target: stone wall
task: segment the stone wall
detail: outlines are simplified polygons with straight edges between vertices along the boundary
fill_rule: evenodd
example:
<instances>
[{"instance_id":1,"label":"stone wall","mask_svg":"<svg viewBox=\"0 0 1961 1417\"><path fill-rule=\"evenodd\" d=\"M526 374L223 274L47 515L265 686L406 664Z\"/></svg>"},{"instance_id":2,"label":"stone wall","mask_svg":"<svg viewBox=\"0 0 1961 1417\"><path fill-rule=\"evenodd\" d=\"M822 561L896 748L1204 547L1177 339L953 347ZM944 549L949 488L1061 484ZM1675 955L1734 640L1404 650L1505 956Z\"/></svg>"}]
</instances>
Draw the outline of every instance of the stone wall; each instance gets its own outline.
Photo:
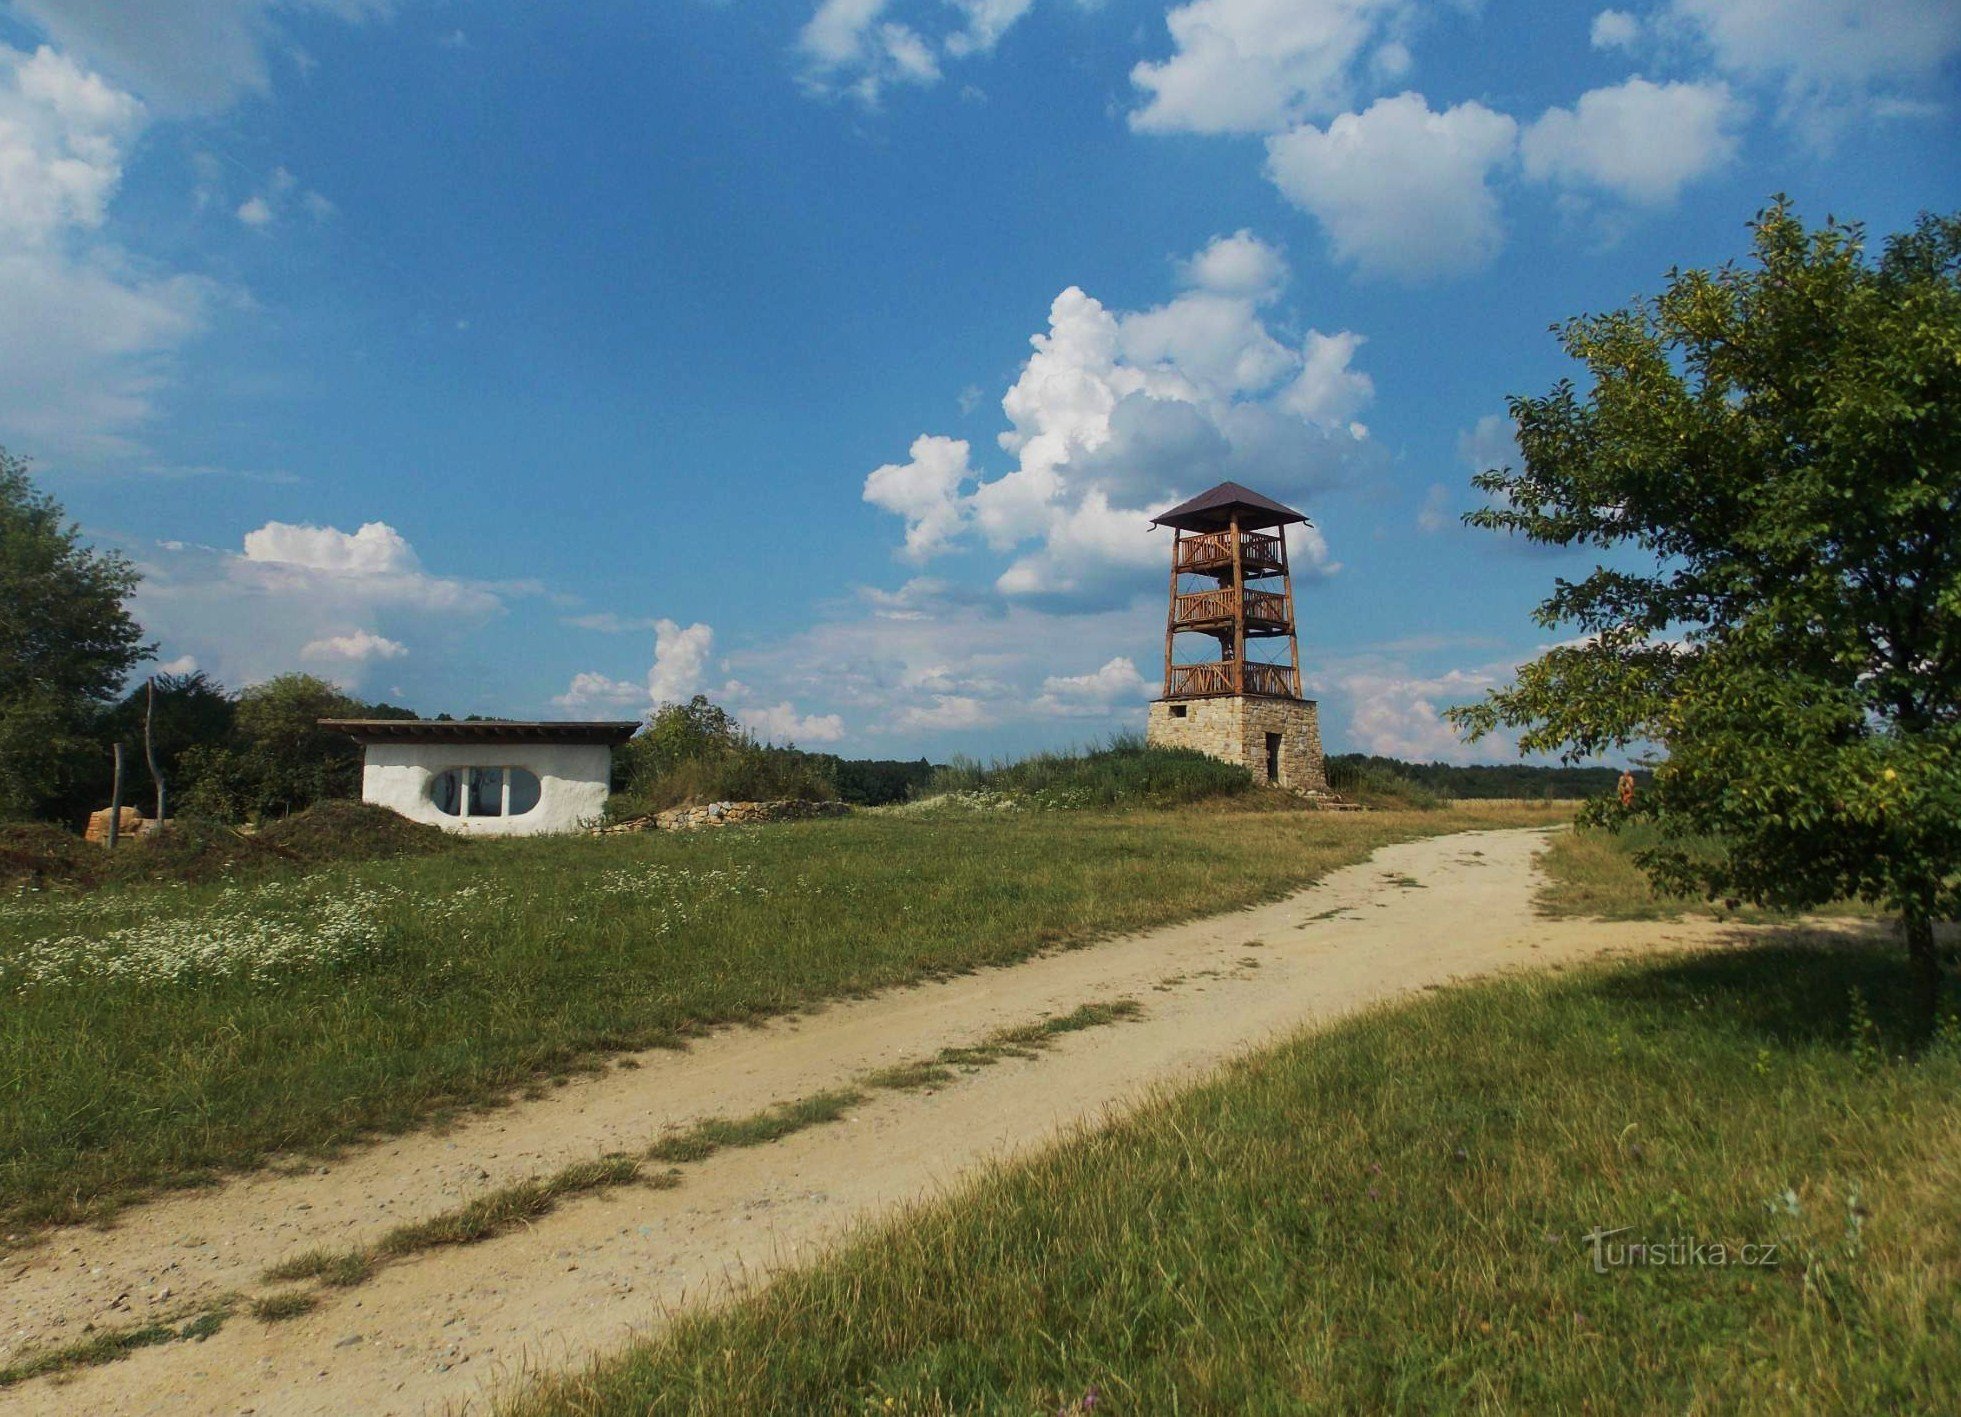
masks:
<instances>
[{"instance_id":1,"label":"stone wall","mask_svg":"<svg viewBox=\"0 0 1961 1417\"><path fill-rule=\"evenodd\" d=\"M850 808L844 803L832 801L781 800L777 801L729 801L679 807L648 816L634 818L600 829L601 834L655 830L684 830L696 828L801 820L849 815Z\"/></svg>"},{"instance_id":2,"label":"stone wall","mask_svg":"<svg viewBox=\"0 0 1961 1417\"><path fill-rule=\"evenodd\" d=\"M1273 785L1315 797L1329 793L1315 701L1257 696L1224 696L1156 701L1149 708L1147 740L1151 746L1188 748L1249 768L1256 783ZM1269 782L1267 734L1280 735L1278 782Z\"/></svg>"}]
</instances>

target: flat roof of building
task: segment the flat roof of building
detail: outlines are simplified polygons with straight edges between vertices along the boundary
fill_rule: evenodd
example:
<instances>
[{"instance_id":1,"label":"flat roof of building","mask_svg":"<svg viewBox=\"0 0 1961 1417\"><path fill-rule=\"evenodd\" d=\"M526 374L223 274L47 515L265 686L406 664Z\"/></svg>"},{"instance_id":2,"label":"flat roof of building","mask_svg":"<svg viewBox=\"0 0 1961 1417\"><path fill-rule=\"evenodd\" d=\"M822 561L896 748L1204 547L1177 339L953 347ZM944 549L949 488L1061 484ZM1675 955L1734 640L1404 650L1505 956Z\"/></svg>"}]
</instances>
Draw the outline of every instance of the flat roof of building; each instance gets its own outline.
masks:
<instances>
[{"instance_id":1,"label":"flat roof of building","mask_svg":"<svg viewBox=\"0 0 1961 1417\"><path fill-rule=\"evenodd\" d=\"M610 746L626 742L641 726L638 721L550 721L374 719L320 719L318 726L347 734L361 744L416 742L449 743L509 743L588 744Z\"/></svg>"}]
</instances>

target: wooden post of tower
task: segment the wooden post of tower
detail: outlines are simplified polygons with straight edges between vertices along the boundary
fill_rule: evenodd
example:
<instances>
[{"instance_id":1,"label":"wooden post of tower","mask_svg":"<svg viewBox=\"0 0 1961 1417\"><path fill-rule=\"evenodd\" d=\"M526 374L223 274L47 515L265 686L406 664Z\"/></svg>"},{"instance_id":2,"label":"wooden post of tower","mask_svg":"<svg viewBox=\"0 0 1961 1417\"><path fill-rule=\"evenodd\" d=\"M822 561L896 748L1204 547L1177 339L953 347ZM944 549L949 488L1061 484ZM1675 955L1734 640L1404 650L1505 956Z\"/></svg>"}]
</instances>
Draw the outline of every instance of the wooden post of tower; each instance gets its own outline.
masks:
<instances>
[{"instance_id":1,"label":"wooden post of tower","mask_svg":"<svg viewBox=\"0 0 1961 1417\"><path fill-rule=\"evenodd\" d=\"M1232 552L1233 598L1232 604L1233 626L1232 677L1234 693L1245 694L1246 607L1244 551L1238 511L1234 511L1229 522L1229 535Z\"/></svg>"},{"instance_id":2,"label":"wooden post of tower","mask_svg":"<svg viewBox=\"0 0 1961 1417\"><path fill-rule=\"evenodd\" d=\"M1235 483L1225 483L1152 519L1173 530L1163 696L1151 705L1147 738L1152 745L1192 748L1247 767L1257 781L1316 797L1328 794L1315 703L1303 698L1291 570L1285 541L1288 526L1308 523L1304 515ZM1180 634L1204 636L1215 644L1214 658L1180 663L1176 654ZM1278 589L1260 588L1277 580Z\"/></svg>"},{"instance_id":3,"label":"wooden post of tower","mask_svg":"<svg viewBox=\"0 0 1961 1417\"><path fill-rule=\"evenodd\" d=\"M1294 598L1288 550L1283 529L1280 544L1285 619L1290 626L1295 624ZM1303 697L1297 634L1289 634L1288 641L1291 657L1291 686L1293 695L1297 698Z\"/></svg>"},{"instance_id":4,"label":"wooden post of tower","mask_svg":"<svg viewBox=\"0 0 1961 1417\"><path fill-rule=\"evenodd\" d=\"M1178 613L1178 595L1181 554L1182 530L1174 529L1173 553L1171 565L1164 656L1164 695L1169 698L1173 691L1172 680Z\"/></svg>"}]
</instances>

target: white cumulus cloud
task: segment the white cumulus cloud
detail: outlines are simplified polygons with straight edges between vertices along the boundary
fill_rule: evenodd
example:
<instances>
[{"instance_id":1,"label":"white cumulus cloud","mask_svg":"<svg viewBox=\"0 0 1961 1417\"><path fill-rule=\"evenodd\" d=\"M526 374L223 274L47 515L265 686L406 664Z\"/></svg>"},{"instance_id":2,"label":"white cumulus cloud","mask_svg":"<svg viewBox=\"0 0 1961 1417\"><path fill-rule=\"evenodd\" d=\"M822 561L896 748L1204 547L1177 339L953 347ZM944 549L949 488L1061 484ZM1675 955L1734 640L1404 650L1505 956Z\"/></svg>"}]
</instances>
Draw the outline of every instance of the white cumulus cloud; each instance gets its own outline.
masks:
<instances>
[{"instance_id":1,"label":"white cumulus cloud","mask_svg":"<svg viewBox=\"0 0 1961 1417\"><path fill-rule=\"evenodd\" d=\"M1641 26L1638 17L1626 11L1607 9L1597 13L1591 25L1589 35L1591 46L1598 49L1630 48L1640 36Z\"/></svg>"},{"instance_id":2,"label":"white cumulus cloud","mask_svg":"<svg viewBox=\"0 0 1961 1417\"><path fill-rule=\"evenodd\" d=\"M133 548L141 576L133 611L148 633L173 653L187 656L229 685L252 684L311 661L332 665L336 681L356 689L367 667L407 657L425 643L439 647L456 634L479 626L504 611L500 592L472 582L429 573L405 537L384 522L369 522L355 531L274 521L249 532L238 552L175 543Z\"/></svg>"},{"instance_id":3,"label":"white cumulus cloud","mask_svg":"<svg viewBox=\"0 0 1961 1417\"><path fill-rule=\"evenodd\" d=\"M179 114L208 114L226 108L243 93L267 91L271 78L266 53L280 44L279 13L323 13L351 21L388 12L394 0L140 0L13 0L14 9L48 36L61 49L75 54L166 111Z\"/></svg>"},{"instance_id":4,"label":"white cumulus cloud","mask_svg":"<svg viewBox=\"0 0 1961 1417\"><path fill-rule=\"evenodd\" d=\"M1814 137L1823 138L1849 114L1932 81L1961 50L1961 5L1952 0L1672 0L1664 16L1669 25L1698 37L1723 72L1780 89L1785 115Z\"/></svg>"},{"instance_id":5,"label":"white cumulus cloud","mask_svg":"<svg viewBox=\"0 0 1961 1417\"><path fill-rule=\"evenodd\" d=\"M103 239L99 233L121 181L127 154L147 125L146 105L47 45L27 54L0 43L0 440L53 457L116 458L142 451L136 435L153 414L158 391L168 383L176 351L202 331L219 288L204 278L154 271Z\"/></svg>"},{"instance_id":6,"label":"white cumulus cloud","mask_svg":"<svg viewBox=\"0 0 1961 1417\"><path fill-rule=\"evenodd\" d=\"M1427 535L1433 535L1442 531L1454 521L1450 509L1450 489L1443 483L1434 483L1428 489L1417 514L1416 523L1419 531Z\"/></svg>"},{"instance_id":7,"label":"white cumulus cloud","mask_svg":"<svg viewBox=\"0 0 1961 1417\"><path fill-rule=\"evenodd\" d=\"M1341 114L1324 129L1308 124L1268 138L1267 173L1284 195L1322 223L1336 257L1364 274L1416 280L1479 269L1494 257L1504 241L1497 196L1489 182L1495 171L1511 163L1518 138L1515 120L1472 101L1434 113L1421 94L1409 92L1379 100L1362 112Z\"/></svg>"},{"instance_id":8,"label":"white cumulus cloud","mask_svg":"<svg viewBox=\"0 0 1961 1417\"><path fill-rule=\"evenodd\" d=\"M1499 682L1495 674L1487 670L1453 671L1430 677L1376 673L1351 674L1339 679L1337 687L1349 702L1349 741L1360 751L1419 762L1436 761L1463 763L1505 754L1510 744L1496 741L1475 746L1466 744L1442 715L1452 705L1475 700Z\"/></svg>"},{"instance_id":9,"label":"white cumulus cloud","mask_svg":"<svg viewBox=\"0 0 1961 1417\"><path fill-rule=\"evenodd\" d=\"M967 513L960 487L974 475L968 463L970 444L964 440L924 434L913 442L908 463L882 465L867 476L863 491L864 501L906 518L905 554L914 561L923 561L948 546L964 527Z\"/></svg>"},{"instance_id":10,"label":"white cumulus cloud","mask_svg":"<svg viewBox=\"0 0 1961 1417\"><path fill-rule=\"evenodd\" d=\"M296 566L314 570L362 575L415 573L420 564L406 537L384 522L369 522L350 534L332 527L271 521L243 538L244 557L249 561Z\"/></svg>"},{"instance_id":11,"label":"white cumulus cloud","mask_svg":"<svg viewBox=\"0 0 1961 1417\"><path fill-rule=\"evenodd\" d=\"M405 657L409 652L406 646L397 641L364 629L358 629L348 633L320 638L309 642L300 650L301 658L359 663L377 659L397 659Z\"/></svg>"},{"instance_id":12,"label":"white cumulus cloud","mask_svg":"<svg viewBox=\"0 0 1961 1417\"><path fill-rule=\"evenodd\" d=\"M955 695L935 695L928 706L908 706L897 715L894 726L901 732L941 732L982 728L995 721L987 707L974 697Z\"/></svg>"},{"instance_id":13,"label":"white cumulus cloud","mask_svg":"<svg viewBox=\"0 0 1961 1417\"><path fill-rule=\"evenodd\" d=\"M1280 294L1289 280L1289 271L1284 256L1279 250L1243 228L1231 235L1215 237L1200 251L1181 264L1181 273L1185 284L1223 296L1267 301Z\"/></svg>"},{"instance_id":14,"label":"white cumulus cloud","mask_svg":"<svg viewBox=\"0 0 1961 1417\"><path fill-rule=\"evenodd\" d=\"M1744 108L1722 81L1654 83L1638 75L1617 86L1587 91L1572 109L1554 107L1526 128L1519 145L1525 173L1529 179L1604 190L1633 204L1658 205L1672 202L1685 184L1719 169L1736 156Z\"/></svg>"},{"instance_id":15,"label":"white cumulus cloud","mask_svg":"<svg viewBox=\"0 0 1961 1417\"><path fill-rule=\"evenodd\" d=\"M839 714L800 714L792 703L785 701L772 706L744 709L737 715L743 725L766 741L779 744L835 743L844 737L844 722Z\"/></svg>"},{"instance_id":16,"label":"white cumulus cloud","mask_svg":"<svg viewBox=\"0 0 1961 1417\"><path fill-rule=\"evenodd\" d=\"M646 696L655 705L686 701L702 688L713 643L713 629L706 624L698 622L684 627L670 618L657 621L655 654L646 679Z\"/></svg>"},{"instance_id":17,"label":"white cumulus cloud","mask_svg":"<svg viewBox=\"0 0 1961 1417\"><path fill-rule=\"evenodd\" d=\"M1364 340L1354 332L1309 331L1295 342L1281 339L1263 310L1277 298L1287 269L1278 251L1241 231L1214 241L1180 266L1184 290L1162 305L1139 311L1111 310L1076 286L1062 291L1052 304L1048 329L1031 337L1033 352L1000 404L1010 423L997 440L1016 466L991 479L974 467L969 443L930 434L914 441L909 462L883 465L866 478L865 499L906 519L906 555L918 562L975 538L1013 558L995 581L1002 595L1108 599L1132 594L1163 550L1147 533L1150 514L1223 479L1239 480L1279 496L1305 497L1348 477L1375 455L1358 414L1373 396L1373 383L1353 362Z\"/></svg>"},{"instance_id":18,"label":"white cumulus cloud","mask_svg":"<svg viewBox=\"0 0 1961 1417\"><path fill-rule=\"evenodd\" d=\"M1351 99L1357 68L1389 26L1411 8L1404 0L1191 0L1165 15L1175 52L1166 61L1138 63L1131 81L1149 97L1129 118L1133 127L1148 132L1269 133L1305 118L1336 112ZM1397 74L1408 65L1408 52L1391 39L1381 47L1379 69Z\"/></svg>"},{"instance_id":19,"label":"white cumulus cloud","mask_svg":"<svg viewBox=\"0 0 1961 1417\"><path fill-rule=\"evenodd\" d=\"M1521 456L1516 440L1515 424L1508 413L1483 414L1470 429L1459 431L1455 445L1458 456L1474 472L1480 473L1488 470L1520 467Z\"/></svg>"},{"instance_id":20,"label":"white cumulus cloud","mask_svg":"<svg viewBox=\"0 0 1961 1417\"><path fill-rule=\"evenodd\" d=\"M572 712L638 709L646 706L647 688L643 681L617 680L596 672L579 672L574 675L566 691L550 700L555 707Z\"/></svg>"},{"instance_id":21,"label":"white cumulus cloud","mask_svg":"<svg viewBox=\"0 0 1961 1417\"><path fill-rule=\"evenodd\" d=\"M1140 703L1152 696L1153 686L1145 680L1130 656L1115 656L1093 672L1071 675L1050 675L1043 681L1041 694L1032 705L1036 712L1061 717L1104 717L1116 706Z\"/></svg>"}]
</instances>

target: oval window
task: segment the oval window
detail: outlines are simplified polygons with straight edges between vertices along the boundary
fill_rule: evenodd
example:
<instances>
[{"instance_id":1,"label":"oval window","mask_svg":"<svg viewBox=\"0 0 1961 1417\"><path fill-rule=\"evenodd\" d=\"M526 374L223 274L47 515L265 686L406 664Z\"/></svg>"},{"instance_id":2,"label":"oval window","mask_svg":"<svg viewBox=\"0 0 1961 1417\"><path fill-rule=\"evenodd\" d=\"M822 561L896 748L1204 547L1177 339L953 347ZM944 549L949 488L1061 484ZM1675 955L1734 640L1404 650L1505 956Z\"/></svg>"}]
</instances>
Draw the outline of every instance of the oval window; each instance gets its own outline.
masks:
<instances>
[{"instance_id":1,"label":"oval window","mask_svg":"<svg viewBox=\"0 0 1961 1417\"><path fill-rule=\"evenodd\" d=\"M533 772L522 768L471 767L446 770L431 777L428 790L430 801L443 815L482 818L525 815L538 806L542 793L540 780Z\"/></svg>"},{"instance_id":2,"label":"oval window","mask_svg":"<svg viewBox=\"0 0 1961 1417\"><path fill-rule=\"evenodd\" d=\"M439 812L452 817L461 813L463 787L462 774L457 770L450 770L438 774L431 779L429 786L430 800Z\"/></svg>"},{"instance_id":3,"label":"oval window","mask_svg":"<svg viewBox=\"0 0 1961 1417\"><path fill-rule=\"evenodd\" d=\"M468 771L468 815L472 817L494 817L502 815L504 772L499 768L472 767Z\"/></svg>"}]
</instances>

